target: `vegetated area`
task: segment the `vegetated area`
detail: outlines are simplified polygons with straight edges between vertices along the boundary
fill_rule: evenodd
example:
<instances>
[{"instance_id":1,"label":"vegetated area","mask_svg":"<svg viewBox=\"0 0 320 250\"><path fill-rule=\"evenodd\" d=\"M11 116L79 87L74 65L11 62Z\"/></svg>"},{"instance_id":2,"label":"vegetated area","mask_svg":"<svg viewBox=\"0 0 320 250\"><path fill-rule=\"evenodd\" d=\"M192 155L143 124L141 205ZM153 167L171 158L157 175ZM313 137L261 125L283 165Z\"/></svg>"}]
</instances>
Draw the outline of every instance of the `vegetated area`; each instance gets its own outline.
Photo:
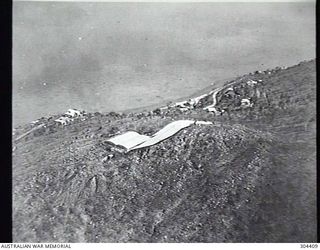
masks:
<instances>
[{"instance_id":1,"label":"vegetated area","mask_svg":"<svg viewBox=\"0 0 320 250\"><path fill-rule=\"evenodd\" d=\"M185 112L175 107L137 113L120 114L112 112L105 114L87 114L85 120L76 120L70 125L61 127L54 123L52 118L41 118L45 126L14 142L13 161L13 238L15 242L316 242L316 82L315 59L285 69L281 68L248 74L226 83L233 86L232 94L222 90L217 96L217 110L224 111L220 116L206 111L202 108L213 103L210 95ZM170 138L151 147L139 149L128 153L117 152L105 141L114 135L131 130L150 136L173 120L188 119L212 121L214 125L190 126ZM31 129L33 125L27 125L15 129L13 139ZM243 107L240 101L249 97L253 105L249 107ZM113 158L106 161L101 160L110 153L116 154ZM255 84L247 84L251 80Z\"/></svg>"}]
</instances>

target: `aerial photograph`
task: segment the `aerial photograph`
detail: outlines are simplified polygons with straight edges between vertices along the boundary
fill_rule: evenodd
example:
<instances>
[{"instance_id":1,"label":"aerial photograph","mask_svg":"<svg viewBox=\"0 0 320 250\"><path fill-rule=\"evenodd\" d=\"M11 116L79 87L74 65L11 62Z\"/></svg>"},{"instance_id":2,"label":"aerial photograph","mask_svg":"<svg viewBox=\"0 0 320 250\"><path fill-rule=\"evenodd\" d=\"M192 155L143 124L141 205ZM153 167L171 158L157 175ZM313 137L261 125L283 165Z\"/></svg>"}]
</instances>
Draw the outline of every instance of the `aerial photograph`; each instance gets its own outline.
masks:
<instances>
[{"instance_id":1,"label":"aerial photograph","mask_svg":"<svg viewBox=\"0 0 320 250\"><path fill-rule=\"evenodd\" d=\"M162 2L26 1L14 0L12 12L12 123L12 242L91 243L282 243L317 242L316 157L316 42L315 1L285 2Z\"/></svg>"}]
</instances>

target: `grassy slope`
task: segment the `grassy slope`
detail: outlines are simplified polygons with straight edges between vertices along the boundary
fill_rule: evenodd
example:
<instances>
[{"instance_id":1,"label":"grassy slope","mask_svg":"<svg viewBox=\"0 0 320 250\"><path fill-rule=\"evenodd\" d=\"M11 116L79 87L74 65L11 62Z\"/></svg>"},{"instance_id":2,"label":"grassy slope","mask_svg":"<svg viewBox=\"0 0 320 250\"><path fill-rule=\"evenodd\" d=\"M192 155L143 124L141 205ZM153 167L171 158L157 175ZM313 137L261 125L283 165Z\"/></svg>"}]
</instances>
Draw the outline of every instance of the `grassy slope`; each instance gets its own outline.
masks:
<instances>
[{"instance_id":1,"label":"grassy slope","mask_svg":"<svg viewBox=\"0 0 320 250\"><path fill-rule=\"evenodd\" d=\"M75 123L65 128L59 128L52 125L36 134L18 142L13 158L13 216L14 220L13 231L14 241L21 242L31 241L70 242L309 242L316 241L315 136L315 62L311 61L270 74L248 75L235 80L235 86L249 79L262 79L259 89L268 93L269 103L258 100L252 109L237 110L232 100L222 100L218 105L229 105L229 114L215 117L199 108L183 113L171 109L165 114L132 114L119 116L94 114L85 121ZM111 151L103 141L116 132L123 132L129 129L148 134L155 132L169 122L181 118L195 118L215 121L215 126L192 126L180 132L175 136L148 149L137 150L126 155L119 155L103 164L101 159Z\"/></svg>"}]
</instances>

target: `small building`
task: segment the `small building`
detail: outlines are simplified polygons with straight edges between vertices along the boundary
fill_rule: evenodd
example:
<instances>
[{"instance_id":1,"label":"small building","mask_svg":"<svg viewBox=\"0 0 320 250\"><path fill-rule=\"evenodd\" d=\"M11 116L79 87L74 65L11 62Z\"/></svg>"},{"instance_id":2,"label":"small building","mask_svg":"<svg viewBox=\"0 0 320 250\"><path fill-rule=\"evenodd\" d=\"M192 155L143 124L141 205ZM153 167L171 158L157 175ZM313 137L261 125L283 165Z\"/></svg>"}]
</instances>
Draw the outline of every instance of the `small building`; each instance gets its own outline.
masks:
<instances>
[{"instance_id":1,"label":"small building","mask_svg":"<svg viewBox=\"0 0 320 250\"><path fill-rule=\"evenodd\" d=\"M66 125L71 122L71 119L67 117L62 116L62 117L59 118L54 121L62 125Z\"/></svg>"},{"instance_id":2,"label":"small building","mask_svg":"<svg viewBox=\"0 0 320 250\"><path fill-rule=\"evenodd\" d=\"M185 108L187 103L187 101L181 101L183 102L179 102L175 103L175 105L176 107Z\"/></svg>"},{"instance_id":3,"label":"small building","mask_svg":"<svg viewBox=\"0 0 320 250\"><path fill-rule=\"evenodd\" d=\"M224 95L227 97L234 97L236 94L233 88L234 87L230 87L228 88L224 91Z\"/></svg>"},{"instance_id":4,"label":"small building","mask_svg":"<svg viewBox=\"0 0 320 250\"><path fill-rule=\"evenodd\" d=\"M112 159L114 156L114 154L108 154L107 156L102 159L102 163L106 162L108 160Z\"/></svg>"},{"instance_id":5,"label":"small building","mask_svg":"<svg viewBox=\"0 0 320 250\"><path fill-rule=\"evenodd\" d=\"M184 112L189 110L189 108L187 107L183 107L185 108L180 108L180 111Z\"/></svg>"},{"instance_id":6,"label":"small building","mask_svg":"<svg viewBox=\"0 0 320 250\"><path fill-rule=\"evenodd\" d=\"M199 101L208 96L208 94L204 94L202 95L201 95L197 97L190 99L188 103L193 106L197 105L199 102Z\"/></svg>"},{"instance_id":7,"label":"small building","mask_svg":"<svg viewBox=\"0 0 320 250\"><path fill-rule=\"evenodd\" d=\"M255 86L257 83L258 82L250 79L251 80L247 81L247 85L249 85L251 87Z\"/></svg>"},{"instance_id":8,"label":"small building","mask_svg":"<svg viewBox=\"0 0 320 250\"><path fill-rule=\"evenodd\" d=\"M161 111L166 110L169 108L166 106L160 108Z\"/></svg>"},{"instance_id":9,"label":"small building","mask_svg":"<svg viewBox=\"0 0 320 250\"><path fill-rule=\"evenodd\" d=\"M230 87L226 89L225 92L226 93L232 91L230 92L234 92L234 91L233 87Z\"/></svg>"},{"instance_id":10,"label":"small building","mask_svg":"<svg viewBox=\"0 0 320 250\"><path fill-rule=\"evenodd\" d=\"M213 123L209 121L196 121L195 124L198 125L213 125Z\"/></svg>"},{"instance_id":11,"label":"small building","mask_svg":"<svg viewBox=\"0 0 320 250\"><path fill-rule=\"evenodd\" d=\"M222 113L220 112L216 109L216 108L212 106L209 106L202 109L205 110L209 112L213 112L215 115L219 115Z\"/></svg>"},{"instance_id":12,"label":"small building","mask_svg":"<svg viewBox=\"0 0 320 250\"><path fill-rule=\"evenodd\" d=\"M118 147L119 151L127 151L131 148L140 144L151 138L148 136L142 135L134 131L129 131L125 133L120 135L118 135L113 137L106 141Z\"/></svg>"},{"instance_id":13,"label":"small building","mask_svg":"<svg viewBox=\"0 0 320 250\"><path fill-rule=\"evenodd\" d=\"M39 123L41 121L37 120L35 120L30 123L33 125L35 125Z\"/></svg>"},{"instance_id":14,"label":"small building","mask_svg":"<svg viewBox=\"0 0 320 250\"><path fill-rule=\"evenodd\" d=\"M82 116L81 112L78 110L72 109L68 109L66 113L64 114L72 117L77 117Z\"/></svg>"},{"instance_id":15,"label":"small building","mask_svg":"<svg viewBox=\"0 0 320 250\"><path fill-rule=\"evenodd\" d=\"M242 99L241 102L241 106L244 107L252 107L253 106L253 102L252 104L251 101L248 99Z\"/></svg>"}]
</instances>

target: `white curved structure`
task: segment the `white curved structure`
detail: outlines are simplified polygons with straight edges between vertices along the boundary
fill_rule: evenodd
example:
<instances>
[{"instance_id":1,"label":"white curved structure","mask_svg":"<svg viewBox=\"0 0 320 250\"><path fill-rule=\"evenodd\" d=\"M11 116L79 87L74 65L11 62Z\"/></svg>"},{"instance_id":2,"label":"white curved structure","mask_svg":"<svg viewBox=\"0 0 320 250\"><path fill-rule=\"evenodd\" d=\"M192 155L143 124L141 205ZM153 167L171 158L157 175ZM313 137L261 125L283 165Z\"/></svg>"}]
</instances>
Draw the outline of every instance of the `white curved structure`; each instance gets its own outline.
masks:
<instances>
[{"instance_id":1,"label":"white curved structure","mask_svg":"<svg viewBox=\"0 0 320 250\"><path fill-rule=\"evenodd\" d=\"M129 151L140 148L147 147L154 145L172 136L182 129L187 127L195 123L194 121L190 120L178 120L180 121L175 121L167 125L162 129L156 133L147 140L144 142L129 149Z\"/></svg>"},{"instance_id":2,"label":"white curved structure","mask_svg":"<svg viewBox=\"0 0 320 250\"><path fill-rule=\"evenodd\" d=\"M133 131L129 131L123 134L115 136L106 141L126 149L127 153L132 150L151 146L156 144L172 136L181 130L193 124L200 125L212 125L212 122L203 121L183 120L179 120L170 123L153 135L151 136L142 135L138 133Z\"/></svg>"}]
</instances>

